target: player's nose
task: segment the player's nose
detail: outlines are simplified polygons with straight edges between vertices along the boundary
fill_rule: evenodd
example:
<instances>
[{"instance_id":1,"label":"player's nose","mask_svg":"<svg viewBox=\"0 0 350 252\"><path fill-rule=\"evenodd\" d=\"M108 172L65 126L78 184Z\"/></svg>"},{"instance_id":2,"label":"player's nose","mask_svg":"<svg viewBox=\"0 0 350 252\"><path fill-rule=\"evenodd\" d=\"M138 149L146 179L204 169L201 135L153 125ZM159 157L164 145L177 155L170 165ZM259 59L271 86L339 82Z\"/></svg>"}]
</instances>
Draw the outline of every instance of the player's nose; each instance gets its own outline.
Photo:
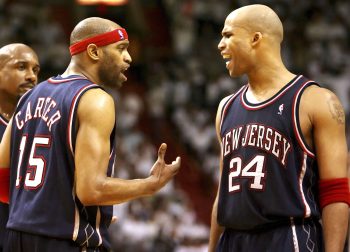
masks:
<instances>
[{"instance_id":1,"label":"player's nose","mask_svg":"<svg viewBox=\"0 0 350 252\"><path fill-rule=\"evenodd\" d=\"M131 64L132 60L131 56L128 51L126 51L124 57L124 61L128 63L129 64Z\"/></svg>"},{"instance_id":2,"label":"player's nose","mask_svg":"<svg viewBox=\"0 0 350 252\"><path fill-rule=\"evenodd\" d=\"M219 51L223 51L225 48L226 47L225 38L223 37L220 41L218 45L218 49Z\"/></svg>"},{"instance_id":3,"label":"player's nose","mask_svg":"<svg viewBox=\"0 0 350 252\"><path fill-rule=\"evenodd\" d=\"M31 82L35 84L37 83L38 77L36 73L35 74L33 70L28 70L25 77L26 81Z\"/></svg>"}]
</instances>

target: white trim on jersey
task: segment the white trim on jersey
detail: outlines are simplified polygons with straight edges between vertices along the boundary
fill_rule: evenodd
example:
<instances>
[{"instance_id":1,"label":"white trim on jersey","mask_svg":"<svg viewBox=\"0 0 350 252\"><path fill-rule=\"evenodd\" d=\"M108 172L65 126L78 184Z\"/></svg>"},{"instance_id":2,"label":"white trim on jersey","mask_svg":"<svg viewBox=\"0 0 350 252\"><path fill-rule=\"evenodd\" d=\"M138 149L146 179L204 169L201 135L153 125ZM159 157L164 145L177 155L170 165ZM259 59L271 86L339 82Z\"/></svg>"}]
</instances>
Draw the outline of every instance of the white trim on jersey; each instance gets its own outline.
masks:
<instances>
[{"instance_id":1,"label":"white trim on jersey","mask_svg":"<svg viewBox=\"0 0 350 252\"><path fill-rule=\"evenodd\" d=\"M98 87L98 85L94 84L90 84L86 86L79 90L73 99L70 109L70 112L68 120L68 133L67 131L68 137L68 141L70 150L74 158L74 153L73 149L72 140L73 124L72 126L74 112L76 108L78 99L83 94L85 90L90 88L93 87Z\"/></svg>"},{"instance_id":2,"label":"white trim on jersey","mask_svg":"<svg viewBox=\"0 0 350 252\"><path fill-rule=\"evenodd\" d=\"M111 159L113 157L113 161L111 169L112 169L111 176L112 177L114 177L115 168L116 156L114 152L114 148L113 148L110 155L109 159ZM112 155L113 153L113 156Z\"/></svg>"},{"instance_id":3,"label":"white trim on jersey","mask_svg":"<svg viewBox=\"0 0 350 252\"><path fill-rule=\"evenodd\" d=\"M220 122L220 126L219 128L221 133L222 124L225 116L225 115L227 108L231 105L232 101L236 98L245 87L246 86L242 86L236 93L231 95L231 96L226 102L226 103L222 109Z\"/></svg>"},{"instance_id":4,"label":"white trim on jersey","mask_svg":"<svg viewBox=\"0 0 350 252\"><path fill-rule=\"evenodd\" d=\"M248 84L245 89L244 91L243 89L241 101L244 107L249 110L256 110L264 107L269 105L273 103L280 97L290 89L295 83L299 81L300 78L302 78L302 75L301 75L292 82L294 83L292 83L280 93L271 100L262 103L258 105L251 106L246 103L243 98L244 93L246 92L249 86Z\"/></svg>"},{"instance_id":5,"label":"white trim on jersey","mask_svg":"<svg viewBox=\"0 0 350 252\"><path fill-rule=\"evenodd\" d=\"M72 240L75 241L76 241L76 240L78 236L79 229L80 223L80 217L78 208L76 204L77 203L74 203L75 209L74 227L73 231L73 235ZM74 180L74 185L73 187L72 194L74 202L75 202L75 182Z\"/></svg>"},{"instance_id":6,"label":"white trim on jersey","mask_svg":"<svg viewBox=\"0 0 350 252\"><path fill-rule=\"evenodd\" d=\"M56 84L67 82L77 80L87 80L87 78L82 76L78 77L70 78L63 79L65 78L62 79L59 79L57 80L53 78L50 78L47 80L49 83Z\"/></svg>"},{"instance_id":7,"label":"white trim on jersey","mask_svg":"<svg viewBox=\"0 0 350 252\"><path fill-rule=\"evenodd\" d=\"M307 163L306 163L308 155L304 152L303 160L303 164L300 172L299 179L299 187L301 195L305 208L305 213L304 217L306 218L311 216L311 212L309 204L307 203L303 189L303 181L306 171L307 167Z\"/></svg>"},{"instance_id":8,"label":"white trim on jersey","mask_svg":"<svg viewBox=\"0 0 350 252\"><path fill-rule=\"evenodd\" d=\"M258 104L260 105L255 105L251 106L249 105L245 102L243 97L245 93L248 90L249 84L246 86L245 90L243 90L241 97L241 101L243 105L243 107L249 110L257 110L265 107L273 103L285 93L296 83L298 82L301 77L303 77L302 75L298 75L300 76L294 80L291 84L289 84L287 88L286 88L280 93L271 100L264 102Z\"/></svg>"},{"instance_id":9,"label":"white trim on jersey","mask_svg":"<svg viewBox=\"0 0 350 252\"><path fill-rule=\"evenodd\" d=\"M309 149L307 145L304 141L302 137L302 133L300 132L299 131L299 121L296 116L299 111L296 110L298 109L297 102L298 100L302 90L304 89L304 87L310 83L313 83L313 81L307 81L300 87L296 95L295 96L293 103L293 115L292 117L294 130L296 134L295 133L298 142L303 150L310 156L313 158L315 157L315 153Z\"/></svg>"},{"instance_id":10,"label":"white trim on jersey","mask_svg":"<svg viewBox=\"0 0 350 252\"><path fill-rule=\"evenodd\" d=\"M98 247L99 246L102 244L102 237L100 233L100 224L101 218L100 207L97 207L96 225L96 231L98 235L99 239Z\"/></svg>"},{"instance_id":11,"label":"white trim on jersey","mask_svg":"<svg viewBox=\"0 0 350 252\"><path fill-rule=\"evenodd\" d=\"M2 115L0 115L0 122L4 124L6 127L8 124L8 123Z\"/></svg>"},{"instance_id":12,"label":"white trim on jersey","mask_svg":"<svg viewBox=\"0 0 350 252\"><path fill-rule=\"evenodd\" d=\"M299 247L298 240L296 232L296 228L295 226L293 217L290 217L291 227L292 228L293 240L294 250L295 252L299 252Z\"/></svg>"}]
</instances>

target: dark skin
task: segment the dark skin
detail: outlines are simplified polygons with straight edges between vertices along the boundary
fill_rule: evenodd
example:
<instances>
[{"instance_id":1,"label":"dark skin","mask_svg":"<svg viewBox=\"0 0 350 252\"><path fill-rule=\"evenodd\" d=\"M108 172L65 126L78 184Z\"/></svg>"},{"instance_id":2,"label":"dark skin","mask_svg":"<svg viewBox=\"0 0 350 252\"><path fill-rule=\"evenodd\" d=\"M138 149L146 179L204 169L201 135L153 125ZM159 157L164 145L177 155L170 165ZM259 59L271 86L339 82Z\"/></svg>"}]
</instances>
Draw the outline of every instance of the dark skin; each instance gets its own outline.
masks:
<instances>
[{"instance_id":1,"label":"dark skin","mask_svg":"<svg viewBox=\"0 0 350 252\"><path fill-rule=\"evenodd\" d=\"M92 89L85 92L79 102L77 111L78 125L75 152L75 193L83 205L111 205L154 194L173 178L180 168L181 161L180 156L170 164L166 164L164 160L167 145L163 143L160 147L158 153L158 159L150 170L150 174L147 178L130 180L106 177L110 152L110 136L115 126L115 108L113 98L102 89ZM129 41L124 40L100 47L92 43L87 46L86 50L72 57L70 63L62 76L77 75L85 76L91 81L100 85L112 87L119 87L127 80L124 74L132 60L127 50ZM87 37L95 35L96 31L107 32L121 27L112 21L100 18L89 18L80 22L74 29L71 36L71 41L78 41ZM11 120L4 135L4 139L0 146L0 167L10 167L10 152Z\"/></svg>"},{"instance_id":2,"label":"dark skin","mask_svg":"<svg viewBox=\"0 0 350 252\"><path fill-rule=\"evenodd\" d=\"M38 75L40 68L37 55L31 48L23 44L10 44L0 48L0 112L5 118L9 120L13 113L19 97L38 83Z\"/></svg>"},{"instance_id":3,"label":"dark skin","mask_svg":"<svg viewBox=\"0 0 350 252\"><path fill-rule=\"evenodd\" d=\"M218 49L226 62L226 67L231 77L247 75L249 82L249 87L247 93L258 101L264 101L270 98L275 94L287 83L295 77L284 65L281 57L280 44L283 38L283 29L282 24L276 14L269 7L262 5L249 5L236 10L229 14L226 19ZM301 129L306 142L316 155L321 180L347 177L347 148L345 134L345 118L343 108L336 95L326 89L315 86L311 86L306 89L301 98L299 110L299 117ZM340 202L336 202L325 206L322 210L322 222L325 247L325 251L343 251L347 231L348 215L348 204ZM214 251L223 228L218 225L216 220L217 212L217 197L213 206L209 251ZM218 137L220 143L219 130L219 121L221 110L226 98L225 97L219 105L216 124ZM220 165L220 173L222 168L222 159Z\"/></svg>"}]
</instances>

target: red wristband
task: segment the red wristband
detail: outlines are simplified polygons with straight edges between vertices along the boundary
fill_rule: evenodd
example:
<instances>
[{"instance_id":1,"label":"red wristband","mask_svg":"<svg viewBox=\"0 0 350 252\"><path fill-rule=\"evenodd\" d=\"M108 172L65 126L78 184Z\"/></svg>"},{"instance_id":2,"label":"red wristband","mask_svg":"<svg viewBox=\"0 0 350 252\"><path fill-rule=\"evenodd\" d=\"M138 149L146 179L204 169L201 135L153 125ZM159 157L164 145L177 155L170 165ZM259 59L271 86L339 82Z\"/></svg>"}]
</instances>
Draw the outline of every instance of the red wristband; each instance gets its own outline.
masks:
<instances>
[{"instance_id":1,"label":"red wristband","mask_svg":"<svg viewBox=\"0 0 350 252\"><path fill-rule=\"evenodd\" d=\"M319 180L319 196L320 206L322 210L326 205L337 202L342 202L346 203L350 206L350 196L349 189L348 178L337 178L333 179Z\"/></svg>"},{"instance_id":2,"label":"red wristband","mask_svg":"<svg viewBox=\"0 0 350 252\"><path fill-rule=\"evenodd\" d=\"M0 168L0 201L6 203L10 202L9 201L9 195L10 177L10 169L8 168Z\"/></svg>"}]
</instances>

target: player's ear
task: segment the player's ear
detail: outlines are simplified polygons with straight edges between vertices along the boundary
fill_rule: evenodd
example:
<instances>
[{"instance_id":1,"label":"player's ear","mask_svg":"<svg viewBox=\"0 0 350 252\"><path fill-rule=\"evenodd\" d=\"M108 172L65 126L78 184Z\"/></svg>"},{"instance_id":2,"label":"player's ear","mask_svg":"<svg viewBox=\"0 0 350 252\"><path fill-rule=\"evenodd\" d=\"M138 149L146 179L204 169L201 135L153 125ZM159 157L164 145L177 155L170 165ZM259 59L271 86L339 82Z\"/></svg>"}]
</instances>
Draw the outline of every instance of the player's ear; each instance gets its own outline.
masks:
<instances>
[{"instance_id":1,"label":"player's ear","mask_svg":"<svg viewBox=\"0 0 350 252\"><path fill-rule=\"evenodd\" d=\"M98 60L100 56L99 54L100 52L99 53L99 48L94 44L89 44L86 50L89 57L94 60Z\"/></svg>"},{"instance_id":2,"label":"player's ear","mask_svg":"<svg viewBox=\"0 0 350 252\"><path fill-rule=\"evenodd\" d=\"M259 43L263 37L261 32L256 32L253 34L252 41L252 45L253 47L257 45L258 43L259 45Z\"/></svg>"}]
</instances>

